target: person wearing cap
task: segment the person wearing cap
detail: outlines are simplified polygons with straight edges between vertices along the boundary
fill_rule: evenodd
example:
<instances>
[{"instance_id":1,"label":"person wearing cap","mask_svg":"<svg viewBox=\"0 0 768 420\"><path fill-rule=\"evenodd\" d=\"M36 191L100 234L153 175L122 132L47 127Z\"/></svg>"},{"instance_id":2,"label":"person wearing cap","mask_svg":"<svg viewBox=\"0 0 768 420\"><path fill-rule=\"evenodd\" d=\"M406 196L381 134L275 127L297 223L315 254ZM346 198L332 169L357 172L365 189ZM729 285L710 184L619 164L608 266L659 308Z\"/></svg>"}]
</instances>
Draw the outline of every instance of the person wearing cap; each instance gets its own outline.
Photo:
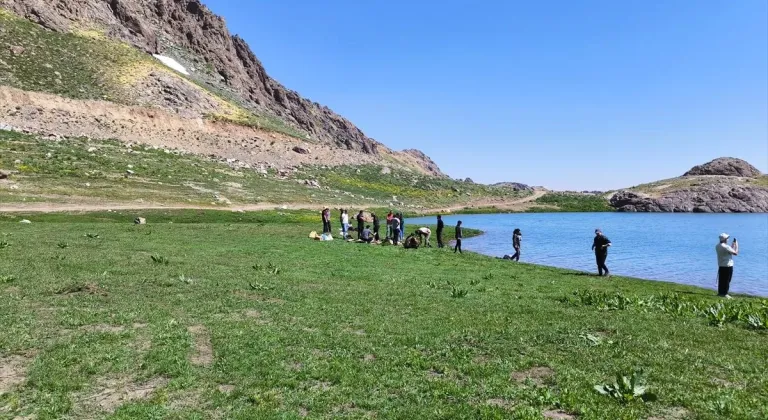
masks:
<instances>
[{"instance_id":1,"label":"person wearing cap","mask_svg":"<svg viewBox=\"0 0 768 420\"><path fill-rule=\"evenodd\" d=\"M611 245L611 241L602 233L601 229L596 229L592 249L595 253L599 276L605 275L606 277L610 276L608 267L605 265L607 259L608 249Z\"/></svg>"},{"instance_id":2,"label":"person wearing cap","mask_svg":"<svg viewBox=\"0 0 768 420\"><path fill-rule=\"evenodd\" d=\"M730 284L733 274L733 268L734 264L732 256L738 255L739 250L738 241L734 238L730 247L727 243L730 236L726 233L719 234L719 242L716 247L716 252L718 260L718 296L727 298L731 298L728 294Z\"/></svg>"}]
</instances>

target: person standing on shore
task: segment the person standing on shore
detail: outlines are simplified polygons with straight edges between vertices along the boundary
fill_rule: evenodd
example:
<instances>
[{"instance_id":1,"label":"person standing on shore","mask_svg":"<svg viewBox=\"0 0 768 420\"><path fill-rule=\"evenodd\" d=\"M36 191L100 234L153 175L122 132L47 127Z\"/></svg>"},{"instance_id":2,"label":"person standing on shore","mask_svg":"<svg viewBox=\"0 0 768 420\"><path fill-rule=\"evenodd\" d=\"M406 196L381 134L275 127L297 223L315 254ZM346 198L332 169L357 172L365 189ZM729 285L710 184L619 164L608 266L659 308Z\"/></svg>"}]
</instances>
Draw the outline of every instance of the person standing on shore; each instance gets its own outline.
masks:
<instances>
[{"instance_id":1,"label":"person standing on shore","mask_svg":"<svg viewBox=\"0 0 768 420\"><path fill-rule=\"evenodd\" d=\"M375 241L379 241L380 239L380 233L379 235L380 229L380 222L378 217L376 214L372 213L371 215L373 220L373 237Z\"/></svg>"},{"instance_id":2,"label":"person standing on shore","mask_svg":"<svg viewBox=\"0 0 768 420\"><path fill-rule=\"evenodd\" d=\"M392 236L392 221L394 216L393 215L392 211L390 210L387 215L386 218L386 238L391 240Z\"/></svg>"},{"instance_id":3,"label":"person standing on shore","mask_svg":"<svg viewBox=\"0 0 768 420\"><path fill-rule=\"evenodd\" d=\"M521 252L521 246L522 236L521 232L519 228L516 228L513 233L513 248L515 249L515 253L512 257L511 259L515 261L519 261L520 256Z\"/></svg>"},{"instance_id":4,"label":"person standing on shore","mask_svg":"<svg viewBox=\"0 0 768 420\"><path fill-rule=\"evenodd\" d=\"M404 218L402 212L398 214L399 223L400 227L400 240L402 241L404 240L405 232L405 227Z\"/></svg>"},{"instance_id":5,"label":"person standing on shore","mask_svg":"<svg viewBox=\"0 0 768 420\"><path fill-rule=\"evenodd\" d=\"M726 298L731 298L728 293L731 280L732 280L734 263L732 257L738 255L739 247L737 240L734 238L730 247L727 243L729 236L726 232L719 235L719 242L716 248L716 252L718 260L718 296Z\"/></svg>"},{"instance_id":6,"label":"person standing on shore","mask_svg":"<svg viewBox=\"0 0 768 420\"><path fill-rule=\"evenodd\" d=\"M349 224L349 216L347 210L342 210L341 218L342 228L343 239L345 240L348 238Z\"/></svg>"},{"instance_id":7,"label":"person standing on shore","mask_svg":"<svg viewBox=\"0 0 768 420\"><path fill-rule=\"evenodd\" d=\"M462 221L458 221L455 230L455 238L456 244L454 249L454 253L459 252L459 253L463 253L461 247L463 235L462 228Z\"/></svg>"},{"instance_id":8,"label":"person standing on shore","mask_svg":"<svg viewBox=\"0 0 768 420\"><path fill-rule=\"evenodd\" d=\"M330 212L329 208L325 207L327 208L324 208L321 214L322 215L323 229L323 233L331 233Z\"/></svg>"},{"instance_id":9,"label":"person standing on shore","mask_svg":"<svg viewBox=\"0 0 768 420\"><path fill-rule=\"evenodd\" d=\"M356 218L357 222L357 224L358 240L362 238L362 231L364 230L365 222L364 214L363 210L360 210Z\"/></svg>"},{"instance_id":10,"label":"person standing on shore","mask_svg":"<svg viewBox=\"0 0 768 420\"><path fill-rule=\"evenodd\" d=\"M608 254L608 249L611 245L611 241L606 237L600 229L596 229L595 232L596 235L593 241L592 249L595 253L599 276L604 276L609 277L610 275L608 267L606 266L606 262Z\"/></svg>"},{"instance_id":11,"label":"person standing on shore","mask_svg":"<svg viewBox=\"0 0 768 420\"><path fill-rule=\"evenodd\" d=\"M438 248L442 248L444 247L443 240L442 236L444 227L444 223L440 214L437 217L437 232L436 230Z\"/></svg>"},{"instance_id":12,"label":"person standing on shore","mask_svg":"<svg viewBox=\"0 0 768 420\"><path fill-rule=\"evenodd\" d=\"M393 217L392 224L392 237L393 243L394 245L398 245L398 243L400 235L400 222L398 218L397 217Z\"/></svg>"}]
</instances>

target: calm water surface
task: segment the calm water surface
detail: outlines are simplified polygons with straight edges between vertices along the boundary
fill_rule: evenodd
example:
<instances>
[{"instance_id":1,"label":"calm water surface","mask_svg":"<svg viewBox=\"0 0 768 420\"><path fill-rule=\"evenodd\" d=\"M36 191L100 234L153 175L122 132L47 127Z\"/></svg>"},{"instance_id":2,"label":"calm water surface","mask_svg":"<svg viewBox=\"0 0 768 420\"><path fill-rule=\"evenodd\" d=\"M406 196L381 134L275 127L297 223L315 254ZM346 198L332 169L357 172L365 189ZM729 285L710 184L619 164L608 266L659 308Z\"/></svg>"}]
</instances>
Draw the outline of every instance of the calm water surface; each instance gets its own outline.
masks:
<instances>
[{"instance_id":1,"label":"calm water surface","mask_svg":"<svg viewBox=\"0 0 768 420\"><path fill-rule=\"evenodd\" d=\"M464 226L483 230L485 235L464 240L465 249L496 257L514 253L512 246L512 230L519 227L523 233L522 256L520 261L586 271L597 271L591 248L594 229L600 227L612 242L607 263L612 274L675 282L715 289L717 266L715 247L719 233L726 232L739 240L740 254L735 257L735 268L731 292L768 296L768 214L694 214L672 213L530 213L526 214L497 214L444 216L446 238L453 238L453 227L457 220L462 220ZM405 220L408 225L435 223L435 217Z\"/></svg>"}]
</instances>

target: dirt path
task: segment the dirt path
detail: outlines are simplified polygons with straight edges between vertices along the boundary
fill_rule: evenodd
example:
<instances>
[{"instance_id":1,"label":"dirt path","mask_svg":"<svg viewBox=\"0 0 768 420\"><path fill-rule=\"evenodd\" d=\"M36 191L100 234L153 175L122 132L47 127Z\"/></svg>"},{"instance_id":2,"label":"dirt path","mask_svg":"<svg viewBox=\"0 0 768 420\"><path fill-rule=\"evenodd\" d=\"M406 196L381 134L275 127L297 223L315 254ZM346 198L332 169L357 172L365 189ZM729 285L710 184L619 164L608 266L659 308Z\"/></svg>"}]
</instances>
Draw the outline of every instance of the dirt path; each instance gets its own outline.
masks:
<instances>
[{"instance_id":1,"label":"dirt path","mask_svg":"<svg viewBox=\"0 0 768 420\"><path fill-rule=\"evenodd\" d=\"M202 206L179 204L135 203L104 203L82 204L37 203L0 204L0 212L15 213L42 213L65 212L86 212L128 210L177 210L188 209L197 210L248 211L278 210L321 209L325 206L316 204L288 204L282 205L267 203L243 205L235 205L226 207L220 206Z\"/></svg>"},{"instance_id":2,"label":"dirt path","mask_svg":"<svg viewBox=\"0 0 768 420\"><path fill-rule=\"evenodd\" d=\"M64 212L87 212L129 210L180 210L184 209L201 210L244 211L287 210L322 210L326 205L314 203L301 203L281 204L269 203L233 205L229 206L208 206L181 204L106 202L98 202L94 203L12 203L0 204L0 213L41 213ZM516 200L504 202L480 201L449 207L426 209L416 211L416 213L428 214L452 212L469 208L477 208L494 206L500 209L509 210L525 210L538 198L546 194L547 190L535 190L532 195ZM334 207L343 207L356 208L357 204L334 204Z\"/></svg>"}]
</instances>

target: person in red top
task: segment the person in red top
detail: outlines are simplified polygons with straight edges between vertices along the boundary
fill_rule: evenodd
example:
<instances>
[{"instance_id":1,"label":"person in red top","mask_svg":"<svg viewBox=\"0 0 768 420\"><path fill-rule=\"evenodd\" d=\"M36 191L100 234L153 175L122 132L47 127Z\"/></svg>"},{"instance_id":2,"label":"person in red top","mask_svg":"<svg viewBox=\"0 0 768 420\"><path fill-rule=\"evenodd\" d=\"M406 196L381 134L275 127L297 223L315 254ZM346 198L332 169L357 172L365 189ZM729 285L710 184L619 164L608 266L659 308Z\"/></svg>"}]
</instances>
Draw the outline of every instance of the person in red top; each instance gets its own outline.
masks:
<instances>
[{"instance_id":1,"label":"person in red top","mask_svg":"<svg viewBox=\"0 0 768 420\"><path fill-rule=\"evenodd\" d=\"M386 238L391 238L392 236L392 221L394 216L393 215L392 211L389 211L389 212L386 217Z\"/></svg>"}]
</instances>

